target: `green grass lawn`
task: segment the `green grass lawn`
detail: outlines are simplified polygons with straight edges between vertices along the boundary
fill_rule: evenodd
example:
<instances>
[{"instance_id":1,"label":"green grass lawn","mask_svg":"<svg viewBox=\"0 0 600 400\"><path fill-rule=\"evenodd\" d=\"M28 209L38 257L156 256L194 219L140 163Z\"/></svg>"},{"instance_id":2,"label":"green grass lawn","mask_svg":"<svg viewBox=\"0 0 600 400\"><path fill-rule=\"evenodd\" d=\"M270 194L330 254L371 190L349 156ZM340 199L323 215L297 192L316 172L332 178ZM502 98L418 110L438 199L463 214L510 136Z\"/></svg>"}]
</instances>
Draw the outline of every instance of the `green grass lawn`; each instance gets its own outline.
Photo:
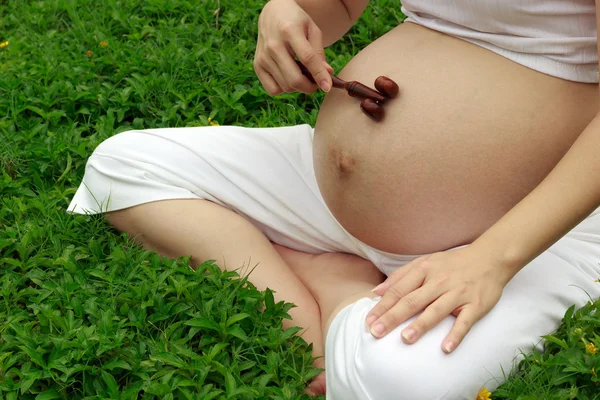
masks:
<instances>
[{"instance_id":1,"label":"green grass lawn","mask_svg":"<svg viewBox=\"0 0 600 400\"><path fill-rule=\"evenodd\" d=\"M103 139L128 129L209 125L209 120L224 124L265 127L314 122L322 95L287 94L271 99L259 84L252 67L258 16L264 1L219 1L153 0L56 0L32 1L0 0L0 71L0 395L7 399L301 399L304 385L319 371L311 367L310 347L296 335L299 329L281 330L281 324L292 304L274 303L272 293L256 291L250 284L207 262L195 272L188 267L187 259L171 260L143 250L105 224L101 216L69 216L64 212L83 174L86 158ZM550 337L546 353L528 355L516 376L494 393L492 399L599 399L600 350L594 354L594 346L600 347L599 300L574 314L569 310L559 331ZM362 48L403 20L397 1L382 0L373 3L347 37L327 50L328 61L337 71Z\"/></svg>"}]
</instances>

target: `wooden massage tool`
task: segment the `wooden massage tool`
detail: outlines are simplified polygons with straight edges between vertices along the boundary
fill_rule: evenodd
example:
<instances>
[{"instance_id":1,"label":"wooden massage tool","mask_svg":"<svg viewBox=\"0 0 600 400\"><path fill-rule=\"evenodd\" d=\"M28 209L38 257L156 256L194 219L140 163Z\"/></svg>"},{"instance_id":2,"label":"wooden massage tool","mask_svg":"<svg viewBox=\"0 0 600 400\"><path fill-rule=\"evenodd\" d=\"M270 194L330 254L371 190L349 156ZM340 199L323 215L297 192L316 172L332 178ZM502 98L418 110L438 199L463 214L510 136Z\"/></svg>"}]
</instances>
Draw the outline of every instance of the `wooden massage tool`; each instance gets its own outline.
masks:
<instances>
[{"instance_id":1,"label":"wooden massage tool","mask_svg":"<svg viewBox=\"0 0 600 400\"><path fill-rule=\"evenodd\" d=\"M375 81L375 87L377 90L372 89L361 83L356 81L347 82L331 74L333 87L345 90L350 96L362 99L360 104L360 108L367 116L376 121L381 121L385 115L383 105L388 100L397 96L399 92L399 87L394 81L387 77L383 76L379 76ZM307 77L311 82L316 83L309 70L299 61L295 60L301 70L303 75Z\"/></svg>"}]
</instances>

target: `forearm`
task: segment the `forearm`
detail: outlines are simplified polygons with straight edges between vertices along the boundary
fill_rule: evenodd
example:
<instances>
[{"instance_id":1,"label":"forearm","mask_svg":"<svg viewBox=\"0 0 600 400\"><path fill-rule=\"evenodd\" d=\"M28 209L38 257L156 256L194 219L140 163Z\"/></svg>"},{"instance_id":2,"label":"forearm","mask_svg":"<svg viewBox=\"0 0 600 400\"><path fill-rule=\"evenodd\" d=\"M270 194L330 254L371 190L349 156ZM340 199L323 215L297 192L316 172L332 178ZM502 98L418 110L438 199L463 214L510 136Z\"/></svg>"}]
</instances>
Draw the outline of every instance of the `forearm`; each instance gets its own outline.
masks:
<instances>
[{"instance_id":1,"label":"forearm","mask_svg":"<svg viewBox=\"0 0 600 400\"><path fill-rule=\"evenodd\" d=\"M576 141L564 157L544 180L536 188L479 238L472 244L506 267L508 281L530 261L535 258L568 232L600 205L600 114L598 114Z\"/></svg>"},{"instance_id":2,"label":"forearm","mask_svg":"<svg viewBox=\"0 0 600 400\"><path fill-rule=\"evenodd\" d=\"M323 42L326 47L334 43L342 37L353 25L358 19L368 4L369 0L295 0L311 17L323 33Z\"/></svg>"}]
</instances>

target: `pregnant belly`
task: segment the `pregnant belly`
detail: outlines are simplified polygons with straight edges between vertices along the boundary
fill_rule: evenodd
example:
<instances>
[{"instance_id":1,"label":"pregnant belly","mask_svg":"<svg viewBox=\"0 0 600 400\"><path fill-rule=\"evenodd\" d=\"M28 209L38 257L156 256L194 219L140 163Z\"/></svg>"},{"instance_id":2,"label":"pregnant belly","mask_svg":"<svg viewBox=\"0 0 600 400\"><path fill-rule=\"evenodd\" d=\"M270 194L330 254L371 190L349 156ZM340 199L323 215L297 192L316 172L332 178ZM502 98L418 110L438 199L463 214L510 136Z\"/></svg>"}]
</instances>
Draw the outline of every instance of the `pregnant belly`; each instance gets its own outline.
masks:
<instances>
[{"instance_id":1,"label":"pregnant belly","mask_svg":"<svg viewBox=\"0 0 600 400\"><path fill-rule=\"evenodd\" d=\"M538 185L566 152L598 110L597 85L570 82L536 72L474 45L406 22L377 40L354 57L339 75L343 79L360 81L372 86L376 76L385 75L399 83L401 95L385 105L386 115L382 122L374 122L360 112L358 101L335 89L326 96L319 113L315 129L314 160L317 182L327 205L338 220L354 237L378 249L401 254L420 254L443 250L471 242Z\"/></svg>"}]
</instances>

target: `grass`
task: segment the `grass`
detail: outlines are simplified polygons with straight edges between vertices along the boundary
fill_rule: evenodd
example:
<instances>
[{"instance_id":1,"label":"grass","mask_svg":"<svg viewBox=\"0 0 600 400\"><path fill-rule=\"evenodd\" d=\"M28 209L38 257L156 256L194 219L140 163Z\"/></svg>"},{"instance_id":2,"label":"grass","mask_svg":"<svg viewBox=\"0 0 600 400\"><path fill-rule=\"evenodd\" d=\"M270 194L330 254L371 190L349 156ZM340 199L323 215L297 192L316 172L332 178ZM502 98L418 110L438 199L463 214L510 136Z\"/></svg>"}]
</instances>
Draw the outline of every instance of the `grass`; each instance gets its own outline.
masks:
<instances>
[{"instance_id":1,"label":"grass","mask_svg":"<svg viewBox=\"0 0 600 400\"><path fill-rule=\"evenodd\" d=\"M259 292L249 283L207 261L195 272L188 267L188 259L171 260L143 250L107 226L100 216L66 216L65 209L82 177L86 158L103 139L127 129L208 125L210 121L248 126L273 126L314 122L322 95L285 94L271 99L254 76L252 65L258 17L263 1L109 0L56 0L34 1L0 0L0 43L9 41L0 51L0 395L7 399L215 399L301 399L304 386L318 371L311 366L310 346L295 335L299 328L281 330L281 324L292 304L275 303L271 292ZM549 339L546 353L528 355L515 376L494 393L492 398L521 399L599 399L600 350L594 356L591 344L600 347L599 301L573 314L569 311L561 328ZM396 1L384 0L373 2L351 33L327 51L329 61L337 71L362 48L403 20Z\"/></svg>"}]
</instances>

